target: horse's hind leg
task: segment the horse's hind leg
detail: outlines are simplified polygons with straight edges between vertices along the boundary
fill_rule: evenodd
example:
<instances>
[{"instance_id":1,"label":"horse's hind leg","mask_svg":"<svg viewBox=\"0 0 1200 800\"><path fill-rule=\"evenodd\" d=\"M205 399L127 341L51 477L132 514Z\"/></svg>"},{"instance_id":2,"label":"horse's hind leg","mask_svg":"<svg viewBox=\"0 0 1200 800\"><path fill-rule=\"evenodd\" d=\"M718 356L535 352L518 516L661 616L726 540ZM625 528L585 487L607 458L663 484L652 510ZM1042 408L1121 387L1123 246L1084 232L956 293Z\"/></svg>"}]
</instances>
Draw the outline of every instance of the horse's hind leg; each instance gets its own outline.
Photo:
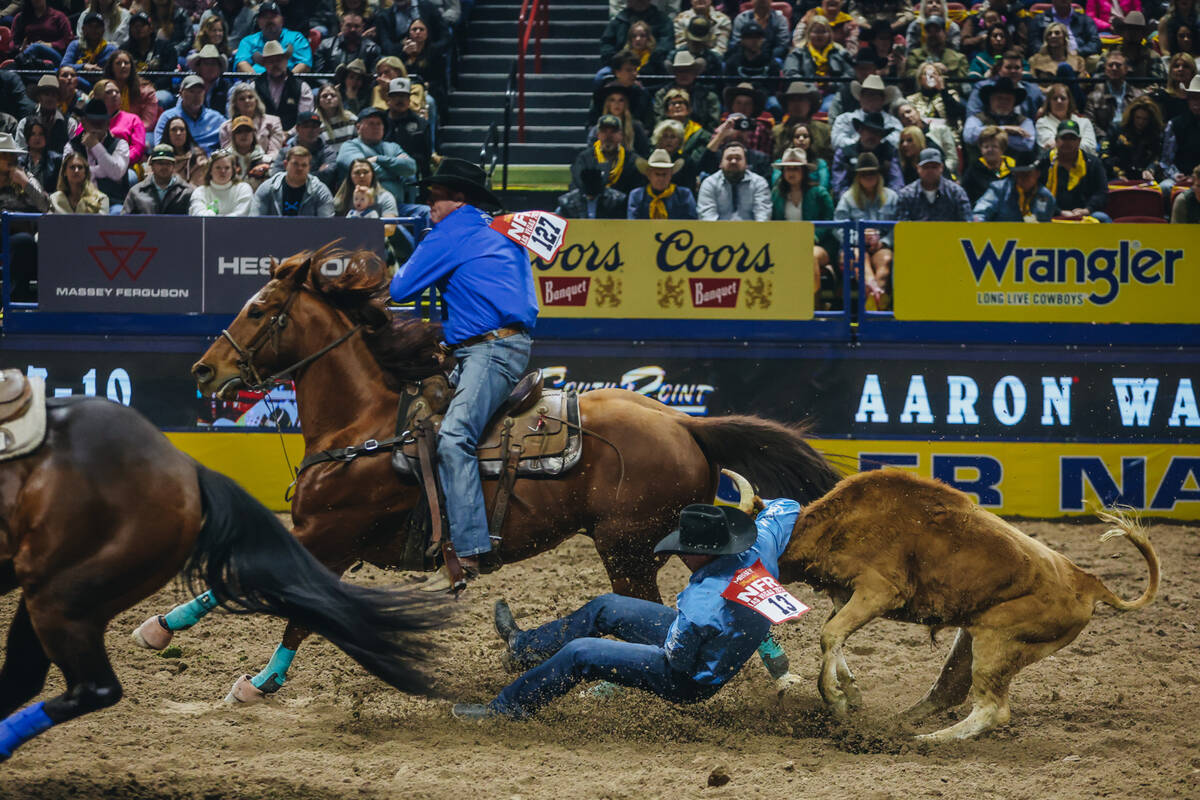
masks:
<instances>
[{"instance_id":1,"label":"horse's hind leg","mask_svg":"<svg viewBox=\"0 0 1200 800\"><path fill-rule=\"evenodd\" d=\"M50 662L32 626L25 602L23 597L19 603L8 633L6 652L3 668L0 672L0 717L6 717L40 692L44 684Z\"/></svg>"}]
</instances>

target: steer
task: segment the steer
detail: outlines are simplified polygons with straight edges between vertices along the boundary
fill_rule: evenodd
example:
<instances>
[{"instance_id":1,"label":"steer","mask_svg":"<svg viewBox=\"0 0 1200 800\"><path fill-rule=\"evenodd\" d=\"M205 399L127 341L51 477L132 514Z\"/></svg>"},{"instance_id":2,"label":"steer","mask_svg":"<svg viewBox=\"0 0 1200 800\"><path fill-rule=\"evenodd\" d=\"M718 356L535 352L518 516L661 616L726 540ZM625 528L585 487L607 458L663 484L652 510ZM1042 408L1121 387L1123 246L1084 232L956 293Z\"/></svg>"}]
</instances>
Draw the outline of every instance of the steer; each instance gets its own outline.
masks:
<instances>
[{"instance_id":1,"label":"steer","mask_svg":"<svg viewBox=\"0 0 1200 800\"><path fill-rule=\"evenodd\" d=\"M1148 563L1150 581L1144 593L1131 603L1116 597L1100 580L993 514L978 507L966 494L936 481L898 470L875 470L848 477L803 511L780 563L781 582L803 581L831 596L835 610L820 632L823 662L819 680L820 694L836 716L843 717L862 700L842 651L848 636L877 617L930 626L933 633L946 626L960 629L941 673L925 697L904 714L912 722L961 704L970 694L974 706L969 716L954 725L919 738L937 740L972 738L1009 720L1008 690L1017 671L1071 643L1089 622L1097 601L1123 611L1143 607L1153 600L1159 581L1159 561L1142 526L1121 512L1099 512L1098 518L1115 526L1100 538L1126 535Z\"/></svg>"}]
</instances>

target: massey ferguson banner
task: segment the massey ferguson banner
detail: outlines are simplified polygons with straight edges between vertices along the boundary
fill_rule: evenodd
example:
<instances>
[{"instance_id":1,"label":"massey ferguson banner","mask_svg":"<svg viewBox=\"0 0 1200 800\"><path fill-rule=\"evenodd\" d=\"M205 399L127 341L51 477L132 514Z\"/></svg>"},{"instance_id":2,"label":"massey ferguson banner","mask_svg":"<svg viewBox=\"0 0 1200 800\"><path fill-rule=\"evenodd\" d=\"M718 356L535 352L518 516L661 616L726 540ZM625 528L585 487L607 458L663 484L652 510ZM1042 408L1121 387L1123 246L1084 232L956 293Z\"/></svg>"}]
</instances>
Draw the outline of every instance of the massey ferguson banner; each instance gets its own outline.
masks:
<instances>
[{"instance_id":1,"label":"massey ferguson banner","mask_svg":"<svg viewBox=\"0 0 1200 800\"><path fill-rule=\"evenodd\" d=\"M698 319L791 321L813 319L812 223L802 222L719 222L572 220L561 248L552 260L532 257L542 317L622 319Z\"/></svg>"},{"instance_id":2,"label":"massey ferguson banner","mask_svg":"<svg viewBox=\"0 0 1200 800\"><path fill-rule=\"evenodd\" d=\"M266 282L272 261L340 239L342 248L369 248L384 256L384 228L379 220L334 218L258 218L139 216L46 215L39 220L39 309L54 312L169 314L176 313L237 314L247 299ZM341 265L335 260L319 266L324 271L337 272Z\"/></svg>"}]
</instances>

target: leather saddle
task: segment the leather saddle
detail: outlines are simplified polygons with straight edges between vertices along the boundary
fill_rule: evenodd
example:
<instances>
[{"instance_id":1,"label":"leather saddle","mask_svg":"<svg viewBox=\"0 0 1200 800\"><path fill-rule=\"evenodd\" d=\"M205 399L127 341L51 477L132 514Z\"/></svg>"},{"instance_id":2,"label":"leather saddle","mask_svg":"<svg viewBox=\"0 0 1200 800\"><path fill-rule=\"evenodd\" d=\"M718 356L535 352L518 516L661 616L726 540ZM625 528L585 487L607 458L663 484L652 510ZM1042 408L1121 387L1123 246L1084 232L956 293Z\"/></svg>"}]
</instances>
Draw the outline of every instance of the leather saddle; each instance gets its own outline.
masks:
<instances>
[{"instance_id":1,"label":"leather saddle","mask_svg":"<svg viewBox=\"0 0 1200 800\"><path fill-rule=\"evenodd\" d=\"M500 478L505 462L517 451L516 475L550 477L562 474L577 464L582 453L582 436L579 426L578 396L572 391L544 390L540 369L525 374L493 415L480 439L477 452L483 478ZM398 430L413 431L420 425L429 426L435 434L454 392L445 376L437 375L406 388L398 421ZM418 444L414 441L407 441L393 451L393 466L401 475L416 476L419 469Z\"/></svg>"}]
</instances>

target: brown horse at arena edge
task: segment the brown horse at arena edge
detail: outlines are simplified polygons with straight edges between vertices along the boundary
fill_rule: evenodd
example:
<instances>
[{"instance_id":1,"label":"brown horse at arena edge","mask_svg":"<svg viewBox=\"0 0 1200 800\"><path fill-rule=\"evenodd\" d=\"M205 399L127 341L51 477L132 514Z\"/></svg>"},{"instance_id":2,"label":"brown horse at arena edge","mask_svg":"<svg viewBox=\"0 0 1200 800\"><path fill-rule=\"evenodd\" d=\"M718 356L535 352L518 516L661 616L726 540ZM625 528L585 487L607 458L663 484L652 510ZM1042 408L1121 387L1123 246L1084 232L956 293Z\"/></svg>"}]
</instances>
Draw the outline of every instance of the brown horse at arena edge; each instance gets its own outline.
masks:
<instances>
[{"instance_id":1,"label":"brown horse at arena edge","mask_svg":"<svg viewBox=\"0 0 1200 800\"><path fill-rule=\"evenodd\" d=\"M580 462L558 478L517 479L512 506L501 531L500 557L509 563L549 550L580 531L592 537L615 592L658 602L657 572L665 561L653 553L654 545L671 530L681 508L694 502L712 502L721 466L738 471L756 484L760 495L814 501L835 485L840 475L805 440L802 429L750 416L694 418L635 392L609 388L580 394L580 424L585 431ZM445 370L439 327L419 320L395 318L387 308L387 277L382 263L370 252L347 253L328 249L302 253L274 265L267 285L249 300L227 330L192 368L201 393L229 397L240 387L257 384L261 375L293 377L306 455L394 435L401 386ZM386 456L320 463L300 473L292 503L295 537L320 561L338 575L361 560L386 568L398 567L407 541L399 533L421 497L417 483L397 478ZM229 699L253 700L279 688L296 649L308 633L302 625L290 623L270 665L252 681L240 677ZM147 646L164 646L175 626L150 619L139 629L158 639L134 637ZM336 276L325 275L319 267L338 258L346 267ZM206 610L195 605L178 628L190 626ZM498 482L484 480L485 497L490 506Z\"/></svg>"},{"instance_id":2,"label":"brown horse at arena edge","mask_svg":"<svg viewBox=\"0 0 1200 800\"><path fill-rule=\"evenodd\" d=\"M425 648L411 634L433 625L436 602L405 592L371 590L344 583L306 552L270 512L228 478L203 467L173 447L151 423L132 409L93 397L48 400L45 439L33 452L0 463L0 592L22 590L9 631L0 682L0 761L8 758L16 748L55 725L113 705L122 698L122 688L110 664L103 638L110 619L159 589L182 569L188 584L206 583L218 604L240 613L261 612L283 617L317 631L391 685L410 691L425 691L429 680L418 669ZM66 680L66 692L16 711L41 691L51 662L60 668Z\"/></svg>"}]
</instances>

